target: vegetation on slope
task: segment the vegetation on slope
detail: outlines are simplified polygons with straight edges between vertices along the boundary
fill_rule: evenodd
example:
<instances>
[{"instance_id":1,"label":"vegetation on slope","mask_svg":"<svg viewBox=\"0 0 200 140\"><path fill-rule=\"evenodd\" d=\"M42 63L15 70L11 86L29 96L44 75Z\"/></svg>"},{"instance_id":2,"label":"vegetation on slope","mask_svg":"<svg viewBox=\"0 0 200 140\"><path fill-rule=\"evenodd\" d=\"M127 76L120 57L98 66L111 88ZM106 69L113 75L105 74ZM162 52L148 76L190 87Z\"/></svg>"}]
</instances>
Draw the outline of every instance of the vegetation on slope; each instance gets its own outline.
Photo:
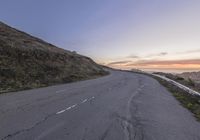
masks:
<instances>
[{"instance_id":1,"label":"vegetation on slope","mask_svg":"<svg viewBox=\"0 0 200 140\"><path fill-rule=\"evenodd\" d=\"M174 97L186 108L192 112L197 119L199 122L200 120L200 97L195 95L192 95L183 90L176 86L160 78L156 77L153 77L156 79L171 92Z\"/></svg>"},{"instance_id":2,"label":"vegetation on slope","mask_svg":"<svg viewBox=\"0 0 200 140\"><path fill-rule=\"evenodd\" d=\"M39 39L17 30L6 25L0 22L0 93L9 91L34 88L45 86L62 83L66 83L80 80L92 78L103 75L108 74L100 66L87 57L68 51L62 49L54 46Z\"/></svg>"},{"instance_id":3,"label":"vegetation on slope","mask_svg":"<svg viewBox=\"0 0 200 140\"><path fill-rule=\"evenodd\" d=\"M163 75L164 76L175 81L184 85L191 88L192 89L196 90L196 91L200 92L200 84L193 80L194 79L188 78L186 78L182 77L179 73L178 75L167 73L159 72L154 73L156 74Z\"/></svg>"}]
</instances>

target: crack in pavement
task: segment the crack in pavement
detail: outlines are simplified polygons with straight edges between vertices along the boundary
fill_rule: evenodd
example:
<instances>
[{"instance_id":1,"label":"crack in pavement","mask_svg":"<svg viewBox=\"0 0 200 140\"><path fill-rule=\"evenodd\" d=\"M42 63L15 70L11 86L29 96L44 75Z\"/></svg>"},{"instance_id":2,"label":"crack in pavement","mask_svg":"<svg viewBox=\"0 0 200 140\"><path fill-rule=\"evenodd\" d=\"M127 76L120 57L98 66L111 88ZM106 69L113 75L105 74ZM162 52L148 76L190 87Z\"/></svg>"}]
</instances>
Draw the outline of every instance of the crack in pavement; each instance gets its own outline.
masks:
<instances>
[{"instance_id":1,"label":"crack in pavement","mask_svg":"<svg viewBox=\"0 0 200 140\"><path fill-rule=\"evenodd\" d=\"M25 132L29 131L35 127L46 121L46 120L54 115L57 115L62 113L73 108L77 106L79 104L75 104L67 108L56 113L51 113L53 114L48 115L43 119L40 121L36 123L32 126L29 128L23 129L15 132L11 134L9 134L1 139L2 140L4 140L15 136ZM82 100L85 101L80 103L86 103L84 102L89 101L91 104L92 100L96 97L93 96L93 97Z\"/></svg>"},{"instance_id":2,"label":"crack in pavement","mask_svg":"<svg viewBox=\"0 0 200 140\"><path fill-rule=\"evenodd\" d=\"M131 132L130 129L131 131L130 127L132 127L132 123L131 120L130 120L125 117L121 116L117 114L116 117L117 115L117 117L121 123L121 125L124 131L125 135L125 137L129 140L130 140L131 137L130 136Z\"/></svg>"},{"instance_id":3,"label":"crack in pavement","mask_svg":"<svg viewBox=\"0 0 200 140\"><path fill-rule=\"evenodd\" d=\"M139 140L143 140L144 138L144 133L142 127L142 123L141 125L140 117L139 119L136 115L138 114L138 109L137 104L134 103L135 99L140 96L140 95L142 92L142 88L144 88L144 84L143 86L142 82L140 77L138 82L140 86L139 87L132 95L129 101L128 100L128 105L127 109L126 118L121 118L123 122L124 126L124 131L126 139L126 140L130 140L139 138ZM132 131L133 133L135 135L132 135ZM132 112L131 110L132 108Z\"/></svg>"},{"instance_id":4,"label":"crack in pavement","mask_svg":"<svg viewBox=\"0 0 200 140\"><path fill-rule=\"evenodd\" d=\"M1 140L5 140L13 137L22 133L27 132L39 125L43 123L48 119L54 115L56 114L54 113L52 114L51 114L48 115L44 118L38 122L36 123L32 126L28 128L17 131L11 134L9 134L1 139Z\"/></svg>"},{"instance_id":5,"label":"crack in pavement","mask_svg":"<svg viewBox=\"0 0 200 140\"><path fill-rule=\"evenodd\" d=\"M110 131L113 125L113 124L114 123L110 124L108 128L106 130L101 137L102 138L98 138L101 140L105 140L105 139L108 135L108 134Z\"/></svg>"},{"instance_id":6,"label":"crack in pavement","mask_svg":"<svg viewBox=\"0 0 200 140\"><path fill-rule=\"evenodd\" d=\"M143 140L144 138L144 130L143 132L142 124L140 118L135 115L134 116L132 115L133 122L132 126L134 127L132 128L134 133L134 137L133 135L134 140L138 140L136 139L140 140ZM134 109L135 107L134 112L134 114L137 114L138 110L138 108L135 104ZM132 134L130 138L132 139Z\"/></svg>"}]
</instances>

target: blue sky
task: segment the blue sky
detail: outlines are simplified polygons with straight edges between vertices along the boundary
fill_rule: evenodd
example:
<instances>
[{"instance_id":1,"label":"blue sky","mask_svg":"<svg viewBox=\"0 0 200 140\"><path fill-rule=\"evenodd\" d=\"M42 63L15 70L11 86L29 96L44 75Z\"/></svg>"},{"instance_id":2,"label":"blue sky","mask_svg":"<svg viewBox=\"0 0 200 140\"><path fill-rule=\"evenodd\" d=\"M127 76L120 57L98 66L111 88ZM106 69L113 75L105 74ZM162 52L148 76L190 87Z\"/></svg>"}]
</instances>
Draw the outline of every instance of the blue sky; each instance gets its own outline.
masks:
<instances>
[{"instance_id":1,"label":"blue sky","mask_svg":"<svg viewBox=\"0 0 200 140\"><path fill-rule=\"evenodd\" d=\"M124 62L123 64L115 63L115 66L122 67L128 66L126 68L134 67L134 64L139 64L144 61L146 62L159 61L175 61L192 60L200 59L200 20L199 16L200 10L200 1L196 0L58 0L19 0L15 1L11 0L1 0L0 11L0 20L7 24L36 36L65 49L76 51L81 54L89 56L99 63L110 64L114 62ZM195 64L191 63L191 67L196 67L200 68L199 64ZM156 65L149 65L149 67L156 68ZM138 68L143 68L143 65L137 65ZM161 67L160 63L158 65Z\"/></svg>"}]
</instances>

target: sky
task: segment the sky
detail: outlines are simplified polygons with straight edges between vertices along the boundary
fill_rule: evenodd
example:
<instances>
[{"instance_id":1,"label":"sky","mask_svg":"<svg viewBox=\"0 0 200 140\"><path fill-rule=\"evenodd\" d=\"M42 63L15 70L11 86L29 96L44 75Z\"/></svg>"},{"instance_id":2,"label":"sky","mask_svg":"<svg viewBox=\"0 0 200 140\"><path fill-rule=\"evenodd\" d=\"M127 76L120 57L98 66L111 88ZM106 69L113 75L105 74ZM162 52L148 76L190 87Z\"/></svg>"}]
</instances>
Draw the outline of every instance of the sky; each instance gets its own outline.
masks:
<instances>
[{"instance_id":1,"label":"sky","mask_svg":"<svg viewBox=\"0 0 200 140\"><path fill-rule=\"evenodd\" d=\"M57 46L68 50L75 51L79 53L90 57L98 63L117 68L124 69L138 69L164 71L195 71L200 70L200 0L58 0L1 0L0 11L0 21L1 21L11 26L24 31L30 34L38 37Z\"/></svg>"}]
</instances>

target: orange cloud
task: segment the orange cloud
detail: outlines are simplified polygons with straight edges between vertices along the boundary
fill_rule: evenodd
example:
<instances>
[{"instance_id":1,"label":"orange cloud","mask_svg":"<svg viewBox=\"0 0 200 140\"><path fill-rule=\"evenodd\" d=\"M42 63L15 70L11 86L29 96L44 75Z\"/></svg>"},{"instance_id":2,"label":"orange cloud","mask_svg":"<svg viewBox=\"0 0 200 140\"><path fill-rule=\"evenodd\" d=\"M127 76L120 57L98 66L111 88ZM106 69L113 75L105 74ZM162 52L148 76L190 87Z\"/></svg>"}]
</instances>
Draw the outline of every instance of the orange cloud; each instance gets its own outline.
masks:
<instances>
[{"instance_id":1,"label":"orange cloud","mask_svg":"<svg viewBox=\"0 0 200 140\"><path fill-rule=\"evenodd\" d=\"M107 64L108 66L117 65L123 65L131 62L133 61L114 61L116 62L112 62Z\"/></svg>"},{"instance_id":2,"label":"orange cloud","mask_svg":"<svg viewBox=\"0 0 200 140\"><path fill-rule=\"evenodd\" d=\"M129 69L133 68L144 69L199 69L200 71L200 59L191 59L187 60L140 60L133 62L135 61L126 61L114 62L108 64L108 66L110 66L116 68Z\"/></svg>"}]
</instances>

